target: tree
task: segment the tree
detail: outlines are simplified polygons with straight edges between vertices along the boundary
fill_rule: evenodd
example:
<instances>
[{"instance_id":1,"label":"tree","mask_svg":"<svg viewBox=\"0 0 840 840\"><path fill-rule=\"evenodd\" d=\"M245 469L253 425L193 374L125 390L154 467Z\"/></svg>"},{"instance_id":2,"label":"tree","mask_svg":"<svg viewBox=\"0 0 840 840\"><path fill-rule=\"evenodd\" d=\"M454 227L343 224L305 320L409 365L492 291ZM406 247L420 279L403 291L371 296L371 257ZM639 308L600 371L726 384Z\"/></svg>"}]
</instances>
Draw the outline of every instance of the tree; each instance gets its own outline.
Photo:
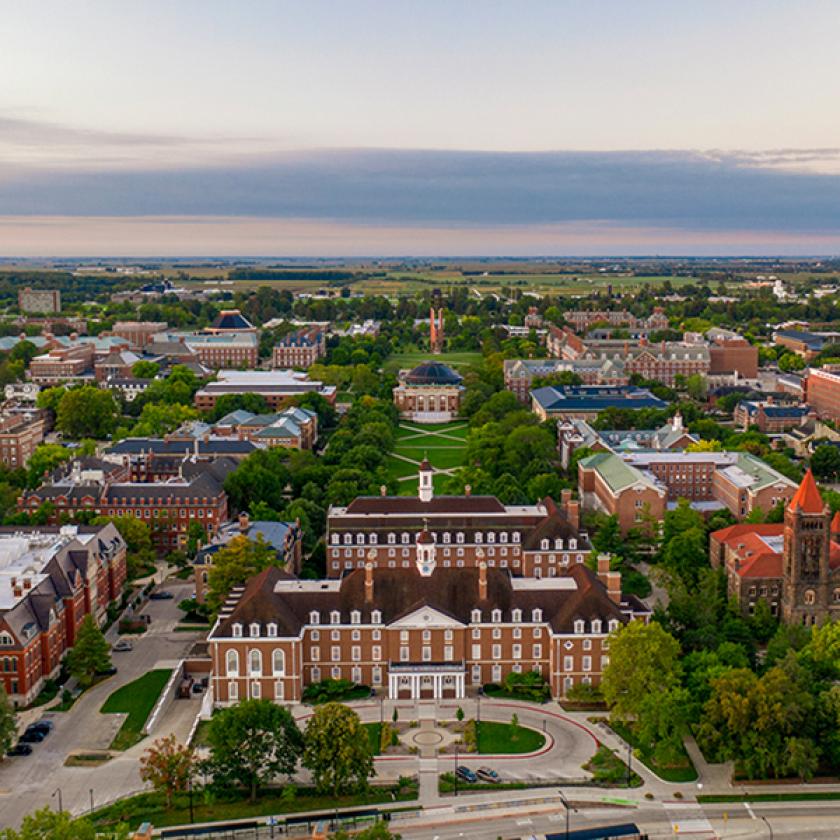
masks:
<instances>
[{"instance_id":1,"label":"tree","mask_svg":"<svg viewBox=\"0 0 840 840\"><path fill-rule=\"evenodd\" d=\"M141 379L153 379L160 372L160 364L146 360L140 360L133 365L132 370L132 376Z\"/></svg>"},{"instance_id":2,"label":"tree","mask_svg":"<svg viewBox=\"0 0 840 840\"><path fill-rule=\"evenodd\" d=\"M211 755L209 765L212 771L214 784L222 788L240 784L249 790L251 802L255 801L259 787L281 775L292 776L296 769L302 746L301 734L289 710L270 701L251 699L218 711L211 719L207 737Z\"/></svg>"},{"instance_id":3,"label":"tree","mask_svg":"<svg viewBox=\"0 0 840 840\"><path fill-rule=\"evenodd\" d=\"M813 741L808 738L793 737L788 739L786 746L786 768L797 776L803 784L808 781L814 776L819 764L818 754Z\"/></svg>"},{"instance_id":4,"label":"tree","mask_svg":"<svg viewBox=\"0 0 840 840\"><path fill-rule=\"evenodd\" d=\"M840 448L829 444L822 444L817 446L811 458L810 466L815 476L821 480L835 480L840 472Z\"/></svg>"},{"instance_id":5,"label":"tree","mask_svg":"<svg viewBox=\"0 0 840 840\"><path fill-rule=\"evenodd\" d=\"M189 745L178 744L174 734L155 741L140 758L140 775L142 780L150 783L156 791L161 792L165 795L167 809L171 808L173 795L187 789L195 769L195 753Z\"/></svg>"},{"instance_id":6,"label":"tree","mask_svg":"<svg viewBox=\"0 0 840 840\"><path fill-rule=\"evenodd\" d=\"M128 436L137 437L160 437L173 431L185 422L198 418L198 413L194 408L177 403L146 403L143 407L138 420L128 433Z\"/></svg>"},{"instance_id":7,"label":"tree","mask_svg":"<svg viewBox=\"0 0 840 840\"><path fill-rule=\"evenodd\" d=\"M666 568L673 574L677 575L687 582L695 584L700 571L708 567L707 540L704 528L691 528L673 536L664 549L663 561Z\"/></svg>"},{"instance_id":8,"label":"tree","mask_svg":"<svg viewBox=\"0 0 840 840\"><path fill-rule=\"evenodd\" d=\"M43 480L45 475L51 472L62 463L73 456L73 451L59 444L41 444L35 450L30 457L28 465L28 475L27 482L30 487L37 487Z\"/></svg>"},{"instance_id":9,"label":"tree","mask_svg":"<svg viewBox=\"0 0 840 840\"><path fill-rule=\"evenodd\" d=\"M126 543L127 557L127 570L129 578L134 578L154 563L156 557L152 544L151 532L148 523L131 515L121 515L119 516L99 516L94 519L92 524L103 525L109 522L113 523Z\"/></svg>"},{"instance_id":10,"label":"tree","mask_svg":"<svg viewBox=\"0 0 840 840\"><path fill-rule=\"evenodd\" d=\"M264 397L253 393L245 393L241 394L226 394L219 397L210 413L209 420L217 421L233 411L242 410L255 414L264 414L269 412L270 408Z\"/></svg>"},{"instance_id":11,"label":"tree","mask_svg":"<svg viewBox=\"0 0 840 840\"><path fill-rule=\"evenodd\" d=\"M657 696L676 687L679 682L680 674L678 658L680 650L679 643L657 622L646 625L637 621L632 621L610 635L610 662L604 670L601 685L604 697L613 718L622 721L629 721L639 714L650 697Z\"/></svg>"},{"instance_id":12,"label":"tree","mask_svg":"<svg viewBox=\"0 0 840 840\"><path fill-rule=\"evenodd\" d=\"M92 615L88 613L81 623L74 645L69 652L66 660L69 673L85 688L91 685L97 673L101 673L111 667L110 647Z\"/></svg>"},{"instance_id":13,"label":"tree","mask_svg":"<svg viewBox=\"0 0 840 840\"><path fill-rule=\"evenodd\" d=\"M328 793L335 797L343 793L366 788L368 778L375 774L368 736L357 714L347 706L332 702L318 707L307 725L304 740L303 765L311 771L316 788L322 793Z\"/></svg>"},{"instance_id":14,"label":"tree","mask_svg":"<svg viewBox=\"0 0 840 840\"><path fill-rule=\"evenodd\" d=\"M705 378L700 374L692 374L686 378L686 389L690 397L695 400L700 401L705 399L707 391L707 383Z\"/></svg>"},{"instance_id":15,"label":"tree","mask_svg":"<svg viewBox=\"0 0 840 840\"><path fill-rule=\"evenodd\" d=\"M14 742L17 730L17 716L13 705L9 699L4 687L0 682L0 756L3 756L10 749Z\"/></svg>"},{"instance_id":16,"label":"tree","mask_svg":"<svg viewBox=\"0 0 840 840\"><path fill-rule=\"evenodd\" d=\"M24 817L20 830L10 829L0 830L0 840L129 840L129 831L127 826L121 825L112 829L98 830L87 818L73 819L68 811L54 812L48 806Z\"/></svg>"},{"instance_id":17,"label":"tree","mask_svg":"<svg viewBox=\"0 0 840 840\"><path fill-rule=\"evenodd\" d=\"M288 467L288 453L279 449L257 450L240 463L239 467L228 475L223 485L234 510L249 510L254 503L263 502L276 511L282 509L285 503L285 492L290 480L290 473Z\"/></svg>"},{"instance_id":18,"label":"tree","mask_svg":"<svg viewBox=\"0 0 840 840\"><path fill-rule=\"evenodd\" d=\"M333 840L401 840L401 835L391 832L386 823L379 821L374 824L351 836L348 832L341 830L335 834Z\"/></svg>"},{"instance_id":19,"label":"tree","mask_svg":"<svg viewBox=\"0 0 840 840\"><path fill-rule=\"evenodd\" d=\"M226 599L232 587L245 581L269 567L277 563L277 551L259 535L257 540L252 540L244 535L239 535L214 554L208 580L207 604L213 614L217 612Z\"/></svg>"},{"instance_id":20,"label":"tree","mask_svg":"<svg viewBox=\"0 0 840 840\"><path fill-rule=\"evenodd\" d=\"M84 385L67 391L61 398L57 406L56 427L69 437L75 439L87 437L103 440L115 429L118 409L110 390L100 388L90 385Z\"/></svg>"},{"instance_id":21,"label":"tree","mask_svg":"<svg viewBox=\"0 0 840 840\"><path fill-rule=\"evenodd\" d=\"M463 708L459 706L456 711L456 719L458 722L462 722L465 716Z\"/></svg>"}]
</instances>

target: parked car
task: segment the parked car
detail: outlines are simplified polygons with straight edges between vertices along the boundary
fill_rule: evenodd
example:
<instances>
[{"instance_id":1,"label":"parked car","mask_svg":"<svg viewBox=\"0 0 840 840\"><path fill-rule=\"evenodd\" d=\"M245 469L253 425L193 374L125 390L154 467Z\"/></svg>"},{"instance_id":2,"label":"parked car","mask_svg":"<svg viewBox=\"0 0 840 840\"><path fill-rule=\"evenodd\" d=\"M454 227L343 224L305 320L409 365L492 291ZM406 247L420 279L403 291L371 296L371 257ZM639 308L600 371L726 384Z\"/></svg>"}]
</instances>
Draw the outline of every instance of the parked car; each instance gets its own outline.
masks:
<instances>
[{"instance_id":1,"label":"parked car","mask_svg":"<svg viewBox=\"0 0 840 840\"><path fill-rule=\"evenodd\" d=\"M105 669L96 672L96 676L100 676L102 677L107 676L111 676L115 675L118 671L117 667L113 666L112 667Z\"/></svg>"},{"instance_id":2,"label":"parked car","mask_svg":"<svg viewBox=\"0 0 840 840\"><path fill-rule=\"evenodd\" d=\"M174 598L174 594L169 591L163 590L153 591L149 596L149 600L169 600Z\"/></svg>"},{"instance_id":3,"label":"parked car","mask_svg":"<svg viewBox=\"0 0 840 840\"><path fill-rule=\"evenodd\" d=\"M50 734L54 727L53 721L42 719L28 726L26 731L34 731L43 732L46 736Z\"/></svg>"},{"instance_id":4,"label":"parked car","mask_svg":"<svg viewBox=\"0 0 840 840\"><path fill-rule=\"evenodd\" d=\"M200 694L204 691L205 687L199 682L194 682L192 686L192 694Z\"/></svg>"},{"instance_id":5,"label":"parked car","mask_svg":"<svg viewBox=\"0 0 840 840\"><path fill-rule=\"evenodd\" d=\"M478 778L475 772L465 766L458 766L455 772L457 777L468 783L474 783L478 781Z\"/></svg>"},{"instance_id":6,"label":"parked car","mask_svg":"<svg viewBox=\"0 0 840 840\"><path fill-rule=\"evenodd\" d=\"M112 651L117 652L124 652L133 650L133 642L129 639L122 638L117 641L112 647Z\"/></svg>"},{"instance_id":7,"label":"parked car","mask_svg":"<svg viewBox=\"0 0 840 840\"><path fill-rule=\"evenodd\" d=\"M6 754L10 757L31 755L33 751L32 747L27 743L20 742L9 749Z\"/></svg>"},{"instance_id":8,"label":"parked car","mask_svg":"<svg viewBox=\"0 0 840 840\"><path fill-rule=\"evenodd\" d=\"M483 781L493 783L498 783L501 781L498 773L489 767L483 766L476 771L478 778Z\"/></svg>"},{"instance_id":9,"label":"parked car","mask_svg":"<svg viewBox=\"0 0 840 840\"><path fill-rule=\"evenodd\" d=\"M20 742L27 744L40 743L47 737L47 733L42 730L37 730L27 729L20 738Z\"/></svg>"}]
</instances>

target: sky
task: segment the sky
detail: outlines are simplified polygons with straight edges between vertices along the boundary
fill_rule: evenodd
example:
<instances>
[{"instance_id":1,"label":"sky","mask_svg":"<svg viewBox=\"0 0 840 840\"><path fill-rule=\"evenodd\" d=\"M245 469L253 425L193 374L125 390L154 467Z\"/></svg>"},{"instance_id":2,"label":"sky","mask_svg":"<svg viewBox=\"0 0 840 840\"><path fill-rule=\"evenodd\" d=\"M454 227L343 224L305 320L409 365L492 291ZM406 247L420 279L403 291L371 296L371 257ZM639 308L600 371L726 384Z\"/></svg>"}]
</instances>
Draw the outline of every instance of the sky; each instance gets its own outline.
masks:
<instances>
[{"instance_id":1,"label":"sky","mask_svg":"<svg viewBox=\"0 0 840 840\"><path fill-rule=\"evenodd\" d=\"M838 254L840 242L840 2L761 0L535 2L367 0L274 0L126 3L50 0L29 4L4 1L0 72L0 256L101 255L369 255Z\"/></svg>"}]
</instances>

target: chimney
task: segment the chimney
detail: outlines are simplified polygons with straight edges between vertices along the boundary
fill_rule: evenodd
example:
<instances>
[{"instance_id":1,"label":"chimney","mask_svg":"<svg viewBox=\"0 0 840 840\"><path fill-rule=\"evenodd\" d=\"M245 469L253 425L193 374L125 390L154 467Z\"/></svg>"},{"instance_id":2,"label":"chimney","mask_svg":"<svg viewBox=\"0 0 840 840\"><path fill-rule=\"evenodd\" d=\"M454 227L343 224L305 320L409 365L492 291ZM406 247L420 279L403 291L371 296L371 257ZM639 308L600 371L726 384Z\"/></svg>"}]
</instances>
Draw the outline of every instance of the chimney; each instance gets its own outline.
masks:
<instances>
[{"instance_id":1,"label":"chimney","mask_svg":"<svg viewBox=\"0 0 840 840\"><path fill-rule=\"evenodd\" d=\"M610 573L611 556L607 553L599 553L597 557L597 572L598 578L606 587L608 583L608 577Z\"/></svg>"},{"instance_id":2,"label":"chimney","mask_svg":"<svg viewBox=\"0 0 840 840\"><path fill-rule=\"evenodd\" d=\"M567 488L561 489L561 505L565 508L572 499L572 490Z\"/></svg>"},{"instance_id":3,"label":"chimney","mask_svg":"<svg viewBox=\"0 0 840 840\"><path fill-rule=\"evenodd\" d=\"M374 599L374 579L373 572L374 566L372 560L376 555L372 549L368 556L369 558L365 565L365 603L372 604Z\"/></svg>"},{"instance_id":4,"label":"chimney","mask_svg":"<svg viewBox=\"0 0 840 840\"><path fill-rule=\"evenodd\" d=\"M606 585L608 597L616 604L621 604L621 573L617 571L612 571L607 574L607 581Z\"/></svg>"},{"instance_id":5,"label":"chimney","mask_svg":"<svg viewBox=\"0 0 840 840\"><path fill-rule=\"evenodd\" d=\"M465 497L466 496L470 496L471 494L471 485L467 484L466 484L464 488Z\"/></svg>"},{"instance_id":6,"label":"chimney","mask_svg":"<svg viewBox=\"0 0 840 840\"><path fill-rule=\"evenodd\" d=\"M32 587L32 578L30 577L24 577L23 580L23 589L26 590L30 590Z\"/></svg>"},{"instance_id":7,"label":"chimney","mask_svg":"<svg viewBox=\"0 0 840 840\"><path fill-rule=\"evenodd\" d=\"M250 520L248 512L244 511L239 513L238 521L240 532L246 532L250 524Z\"/></svg>"},{"instance_id":8,"label":"chimney","mask_svg":"<svg viewBox=\"0 0 840 840\"><path fill-rule=\"evenodd\" d=\"M566 506L566 514L568 522L573 529L578 530L580 526L580 502L577 500L570 500Z\"/></svg>"},{"instance_id":9,"label":"chimney","mask_svg":"<svg viewBox=\"0 0 840 840\"><path fill-rule=\"evenodd\" d=\"M481 560L478 566L479 570L478 587L479 601L485 601L487 598L487 566L485 561Z\"/></svg>"},{"instance_id":10,"label":"chimney","mask_svg":"<svg viewBox=\"0 0 840 840\"><path fill-rule=\"evenodd\" d=\"M18 585L13 587L13 595L15 598L19 598L23 596L23 591L22 586Z\"/></svg>"}]
</instances>

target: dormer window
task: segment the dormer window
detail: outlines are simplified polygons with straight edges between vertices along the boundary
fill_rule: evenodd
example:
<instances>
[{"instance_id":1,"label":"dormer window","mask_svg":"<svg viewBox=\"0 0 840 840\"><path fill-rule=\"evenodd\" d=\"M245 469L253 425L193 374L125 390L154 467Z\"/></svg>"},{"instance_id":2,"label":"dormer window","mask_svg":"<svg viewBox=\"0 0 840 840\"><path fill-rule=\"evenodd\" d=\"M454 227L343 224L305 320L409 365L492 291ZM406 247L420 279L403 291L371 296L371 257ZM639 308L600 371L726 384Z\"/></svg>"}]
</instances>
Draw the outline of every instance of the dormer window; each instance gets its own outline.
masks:
<instances>
[{"instance_id":1,"label":"dormer window","mask_svg":"<svg viewBox=\"0 0 840 840\"><path fill-rule=\"evenodd\" d=\"M548 539L542 539L541 542L541 550L545 551L549 550L549 546L550 544Z\"/></svg>"},{"instance_id":2,"label":"dormer window","mask_svg":"<svg viewBox=\"0 0 840 840\"><path fill-rule=\"evenodd\" d=\"M512 621L517 623L522 621L522 610L517 608L512 611Z\"/></svg>"},{"instance_id":3,"label":"dormer window","mask_svg":"<svg viewBox=\"0 0 840 840\"><path fill-rule=\"evenodd\" d=\"M563 546L563 539L561 538L556 538L555 541L555 549L558 550L562 550Z\"/></svg>"},{"instance_id":4,"label":"dormer window","mask_svg":"<svg viewBox=\"0 0 840 840\"><path fill-rule=\"evenodd\" d=\"M402 544L406 545L409 544L409 534L404 532L401 536L401 540Z\"/></svg>"},{"instance_id":5,"label":"dormer window","mask_svg":"<svg viewBox=\"0 0 840 840\"><path fill-rule=\"evenodd\" d=\"M369 535L369 543L372 545L376 545L378 541L377 534L373 533Z\"/></svg>"},{"instance_id":6,"label":"dormer window","mask_svg":"<svg viewBox=\"0 0 840 840\"><path fill-rule=\"evenodd\" d=\"M574 551L577 547L577 539L575 538L570 538L569 541L569 549Z\"/></svg>"},{"instance_id":7,"label":"dormer window","mask_svg":"<svg viewBox=\"0 0 840 840\"><path fill-rule=\"evenodd\" d=\"M232 626L232 634L234 638L238 638L242 636L242 623L234 623Z\"/></svg>"},{"instance_id":8,"label":"dormer window","mask_svg":"<svg viewBox=\"0 0 840 840\"><path fill-rule=\"evenodd\" d=\"M277 637L277 624L272 622L267 625L267 635L270 637Z\"/></svg>"},{"instance_id":9,"label":"dormer window","mask_svg":"<svg viewBox=\"0 0 840 840\"><path fill-rule=\"evenodd\" d=\"M475 537L475 542L478 544L482 543L483 539L483 535L482 532L476 532Z\"/></svg>"},{"instance_id":10,"label":"dormer window","mask_svg":"<svg viewBox=\"0 0 840 840\"><path fill-rule=\"evenodd\" d=\"M451 540L451 536L449 532L444 532L442 542L445 544L449 544Z\"/></svg>"},{"instance_id":11,"label":"dormer window","mask_svg":"<svg viewBox=\"0 0 840 840\"><path fill-rule=\"evenodd\" d=\"M500 539L501 543L507 543L508 539L508 535L507 532L502 532L500 535Z\"/></svg>"},{"instance_id":12,"label":"dormer window","mask_svg":"<svg viewBox=\"0 0 840 840\"><path fill-rule=\"evenodd\" d=\"M489 532L487 536L487 539L488 543L494 543L495 541L495 532Z\"/></svg>"},{"instance_id":13,"label":"dormer window","mask_svg":"<svg viewBox=\"0 0 840 840\"><path fill-rule=\"evenodd\" d=\"M320 620L319 613L318 611L311 611L310 613L309 620L310 624L314 625L318 625Z\"/></svg>"},{"instance_id":14,"label":"dormer window","mask_svg":"<svg viewBox=\"0 0 840 840\"><path fill-rule=\"evenodd\" d=\"M341 619L339 611L331 611L330 616L330 620L331 624L339 624Z\"/></svg>"},{"instance_id":15,"label":"dormer window","mask_svg":"<svg viewBox=\"0 0 840 840\"><path fill-rule=\"evenodd\" d=\"M465 540L465 536L463 532L458 532L456 536L456 542L459 544L463 544Z\"/></svg>"},{"instance_id":16,"label":"dormer window","mask_svg":"<svg viewBox=\"0 0 840 840\"><path fill-rule=\"evenodd\" d=\"M500 609L494 609L491 614L491 622L498 623L502 621L502 614Z\"/></svg>"},{"instance_id":17,"label":"dormer window","mask_svg":"<svg viewBox=\"0 0 840 840\"><path fill-rule=\"evenodd\" d=\"M592 634L600 634L602 631L602 622L599 618L592 621Z\"/></svg>"},{"instance_id":18,"label":"dormer window","mask_svg":"<svg viewBox=\"0 0 840 840\"><path fill-rule=\"evenodd\" d=\"M371 614L371 623L376 624L381 624L381 611L377 610L373 610Z\"/></svg>"},{"instance_id":19,"label":"dormer window","mask_svg":"<svg viewBox=\"0 0 840 840\"><path fill-rule=\"evenodd\" d=\"M251 637L259 637L260 633L260 625L257 623L251 623L249 628L249 632Z\"/></svg>"},{"instance_id":20,"label":"dormer window","mask_svg":"<svg viewBox=\"0 0 840 840\"><path fill-rule=\"evenodd\" d=\"M353 610L351 613L351 624L359 624L361 620L361 613L357 610Z\"/></svg>"},{"instance_id":21,"label":"dormer window","mask_svg":"<svg viewBox=\"0 0 840 840\"><path fill-rule=\"evenodd\" d=\"M515 543L519 543L521 538L521 536L519 532L513 532L512 537L512 542Z\"/></svg>"},{"instance_id":22,"label":"dormer window","mask_svg":"<svg viewBox=\"0 0 840 840\"><path fill-rule=\"evenodd\" d=\"M5 632L0 633L0 646L11 646L15 643L11 635Z\"/></svg>"},{"instance_id":23,"label":"dormer window","mask_svg":"<svg viewBox=\"0 0 840 840\"><path fill-rule=\"evenodd\" d=\"M481 623L481 611L478 609L473 609L471 613L471 622L476 623Z\"/></svg>"},{"instance_id":24,"label":"dormer window","mask_svg":"<svg viewBox=\"0 0 840 840\"><path fill-rule=\"evenodd\" d=\"M348 533L344 534L343 541L345 545L351 545L352 543L352 535Z\"/></svg>"},{"instance_id":25,"label":"dormer window","mask_svg":"<svg viewBox=\"0 0 840 840\"><path fill-rule=\"evenodd\" d=\"M613 619L608 622L608 629L611 634L613 632L619 629L619 622L617 619Z\"/></svg>"},{"instance_id":26,"label":"dormer window","mask_svg":"<svg viewBox=\"0 0 840 840\"><path fill-rule=\"evenodd\" d=\"M335 545L339 544L339 542L340 538L338 534L333 533L331 536L331 544Z\"/></svg>"},{"instance_id":27,"label":"dormer window","mask_svg":"<svg viewBox=\"0 0 840 840\"><path fill-rule=\"evenodd\" d=\"M387 539L389 545L392 545L396 543L396 535L393 533L389 533Z\"/></svg>"},{"instance_id":28,"label":"dormer window","mask_svg":"<svg viewBox=\"0 0 840 840\"><path fill-rule=\"evenodd\" d=\"M574 631L576 634L580 634L584 633L585 629L585 621L579 619L574 622Z\"/></svg>"},{"instance_id":29,"label":"dormer window","mask_svg":"<svg viewBox=\"0 0 840 840\"><path fill-rule=\"evenodd\" d=\"M364 544L364 534L359 533L361 534L357 534L356 538L356 542L359 546Z\"/></svg>"},{"instance_id":30,"label":"dormer window","mask_svg":"<svg viewBox=\"0 0 840 840\"><path fill-rule=\"evenodd\" d=\"M539 607L532 610L532 622L539 623L543 621L542 611Z\"/></svg>"}]
</instances>

